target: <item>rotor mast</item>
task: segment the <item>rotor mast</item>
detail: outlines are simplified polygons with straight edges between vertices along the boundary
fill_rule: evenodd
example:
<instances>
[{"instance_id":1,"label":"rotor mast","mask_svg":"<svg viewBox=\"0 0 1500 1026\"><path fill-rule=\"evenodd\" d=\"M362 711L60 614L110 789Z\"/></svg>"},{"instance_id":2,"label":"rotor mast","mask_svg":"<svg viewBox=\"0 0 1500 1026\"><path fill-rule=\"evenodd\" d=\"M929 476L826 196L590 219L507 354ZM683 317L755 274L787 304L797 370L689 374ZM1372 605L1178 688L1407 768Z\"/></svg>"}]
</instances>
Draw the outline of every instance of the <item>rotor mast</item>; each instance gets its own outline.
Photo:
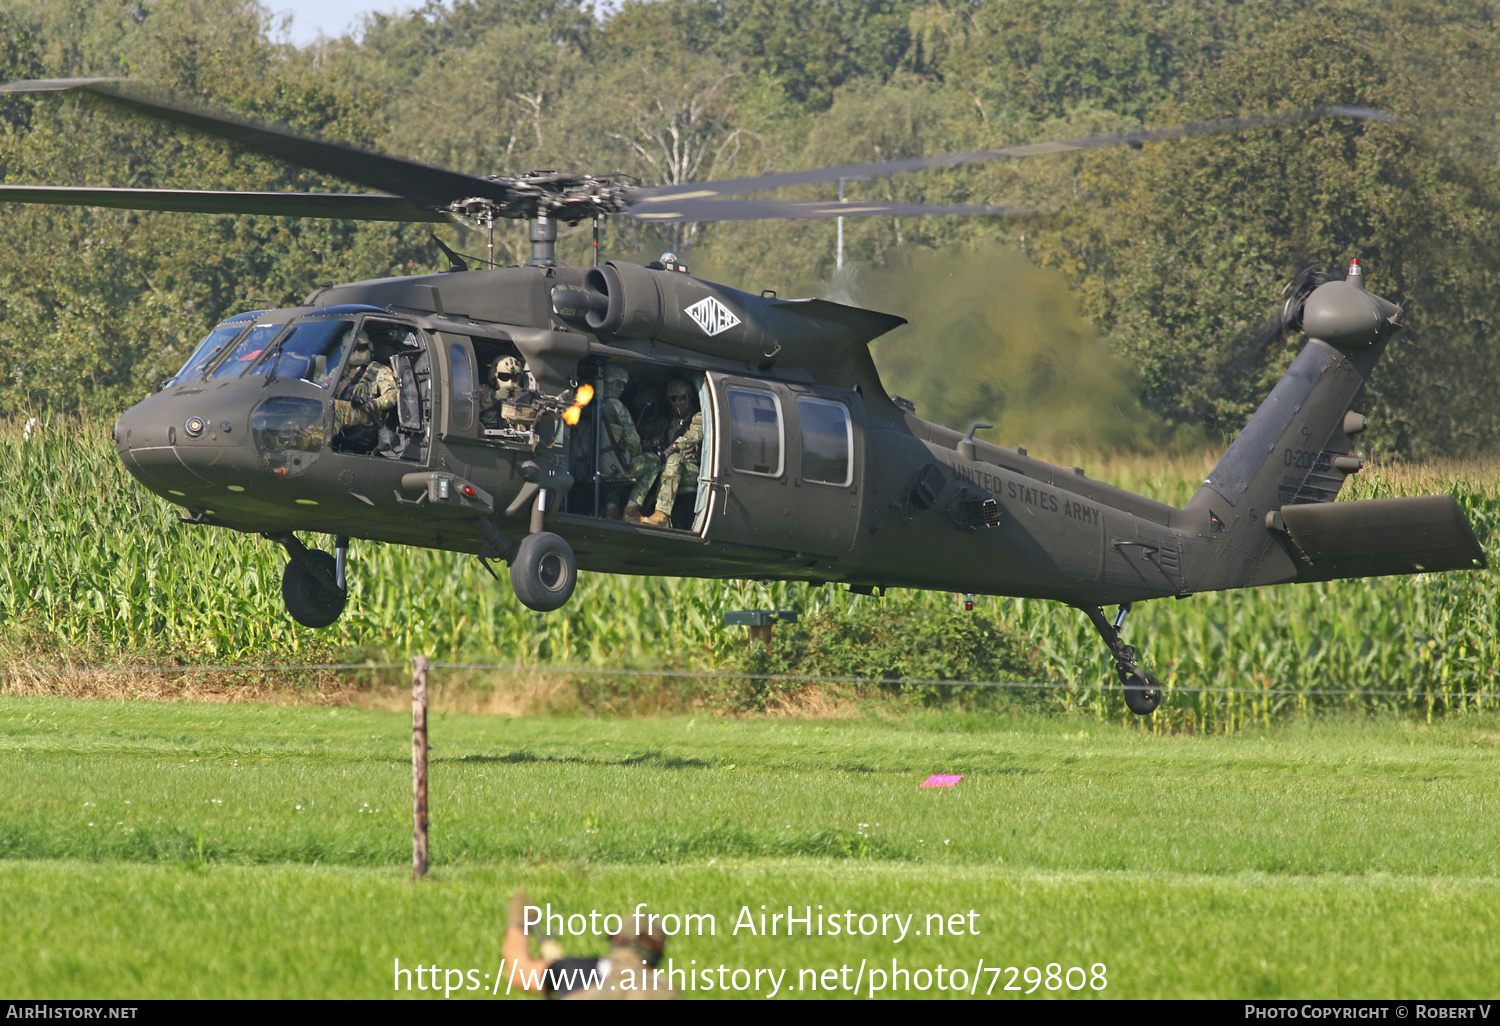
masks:
<instances>
[{"instance_id":1,"label":"rotor mast","mask_svg":"<svg viewBox=\"0 0 1500 1026\"><path fill-rule=\"evenodd\" d=\"M538 211L535 216L528 221L529 238L531 243L530 266L550 266L556 264L555 246L557 235L557 223L544 208Z\"/></svg>"}]
</instances>

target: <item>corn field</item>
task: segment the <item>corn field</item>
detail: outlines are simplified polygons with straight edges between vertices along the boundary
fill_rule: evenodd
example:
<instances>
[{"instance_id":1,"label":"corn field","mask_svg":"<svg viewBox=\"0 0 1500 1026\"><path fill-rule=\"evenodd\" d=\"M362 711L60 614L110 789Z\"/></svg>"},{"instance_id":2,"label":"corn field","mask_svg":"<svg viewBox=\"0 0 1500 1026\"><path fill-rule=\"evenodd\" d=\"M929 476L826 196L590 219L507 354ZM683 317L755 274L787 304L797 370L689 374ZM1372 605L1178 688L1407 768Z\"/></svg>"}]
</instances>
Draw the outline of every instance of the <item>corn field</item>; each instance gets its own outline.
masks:
<instances>
[{"instance_id":1,"label":"corn field","mask_svg":"<svg viewBox=\"0 0 1500 1026\"><path fill-rule=\"evenodd\" d=\"M356 542L351 551L350 601L342 620L322 632L295 626L280 605L281 548L265 539L179 524L174 508L137 486L114 455L106 425L56 419L0 424L0 517L0 660L9 665L200 663L266 664L329 661L399 661L418 651L444 661L603 668L712 670L732 667L745 643L742 630L722 625L726 610L788 607L806 614L871 601L892 602L915 617L953 608L959 597L946 593L893 592L880 599L854 597L836 587L583 575L573 600L560 612L539 615L519 605L505 582L494 582L471 556ZM1498 705L1475 694L1500 692L1500 588L1492 571L1258 589L1141 604L1127 625L1127 636L1172 692L1150 722L1154 729L1210 729L1264 721L1288 711L1398 709L1423 715ZM980 598L979 602L1025 638L1055 682L1072 688L1046 692L1049 706L1114 718L1123 714L1118 692L1077 687L1114 681L1104 647L1078 611L1040 601ZM1493 562L1500 533L1500 463L1370 466L1345 489L1349 499L1451 491L1463 505ZM1212 454L1107 461L1093 475L1175 505L1184 503L1213 461ZM1398 696L1308 694L1344 690L1401 692Z\"/></svg>"}]
</instances>

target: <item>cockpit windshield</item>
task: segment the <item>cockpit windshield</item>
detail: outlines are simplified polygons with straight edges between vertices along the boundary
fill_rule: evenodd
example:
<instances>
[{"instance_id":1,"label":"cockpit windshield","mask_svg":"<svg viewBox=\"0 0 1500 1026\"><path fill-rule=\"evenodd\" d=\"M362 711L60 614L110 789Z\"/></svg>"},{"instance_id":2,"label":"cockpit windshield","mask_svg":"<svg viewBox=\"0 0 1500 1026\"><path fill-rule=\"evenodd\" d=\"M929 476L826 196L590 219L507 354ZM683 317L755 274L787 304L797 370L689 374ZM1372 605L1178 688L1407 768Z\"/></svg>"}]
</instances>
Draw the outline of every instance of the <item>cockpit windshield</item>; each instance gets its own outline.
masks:
<instances>
[{"instance_id":1,"label":"cockpit windshield","mask_svg":"<svg viewBox=\"0 0 1500 1026\"><path fill-rule=\"evenodd\" d=\"M199 345L189 359L175 375L166 382L164 386L170 386L199 375L210 362L247 327L243 322L239 324L223 324L212 330Z\"/></svg>"},{"instance_id":2,"label":"cockpit windshield","mask_svg":"<svg viewBox=\"0 0 1500 1026\"><path fill-rule=\"evenodd\" d=\"M210 375L210 379L217 379L239 377L256 359L283 329L284 324L265 324L255 326L234 348L229 354Z\"/></svg>"},{"instance_id":3,"label":"cockpit windshield","mask_svg":"<svg viewBox=\"0 0 1500 1026\"><path fill-rule=\"evenodd\" d=\"M325 388L331 386L351 340L353 321L320 319L298 323L287 336L282 339L253 370L252 374L279 378L307 380Z\"/></svg>"}]
</instances>

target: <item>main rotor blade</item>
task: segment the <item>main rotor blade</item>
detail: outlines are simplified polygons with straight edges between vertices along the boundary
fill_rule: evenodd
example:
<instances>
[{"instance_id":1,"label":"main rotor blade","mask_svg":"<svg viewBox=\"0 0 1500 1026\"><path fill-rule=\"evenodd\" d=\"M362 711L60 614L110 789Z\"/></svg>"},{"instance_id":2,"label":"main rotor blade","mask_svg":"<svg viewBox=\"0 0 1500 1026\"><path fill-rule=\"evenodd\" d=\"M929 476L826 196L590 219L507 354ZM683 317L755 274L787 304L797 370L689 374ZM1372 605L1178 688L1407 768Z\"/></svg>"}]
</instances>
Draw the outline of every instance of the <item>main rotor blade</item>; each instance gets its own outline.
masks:
<instances>
[{"instance_id":1,"label":"main rotor blade","mask_svg":"<svg viewBox=\"0 0 1500 1026\"><path fill-rule=\"evenodd\" d=\"M692 199L708 199L735 194L849 179L874 178L921 170L944 168L966 164L1140 144L1147 142L1217 134L1329 117L1395 122L1400 120L1396 115L1368 108L1345 105L1327 105L1249 117L1235 117L1146 130L1026 144L966 153L914 158L671 186L648 187L632 190L627 196L634 207Z\"/></svg>"},{"instance_id":2,"label":"main rotor blade","mask_svg":"<svg viewBox=\"0 0 1500 1026\"><path fill-rule=\"evenodd\" d=\"M689 199L646 209L632 207L625 212L630 216L653 223L706 222L769 219L805 219L867 216L874 215L897 216L998 216L1035 212L1027 208L932 205L853 201L710 200Z\"/></svg>"},{"instance_id":3,"label":"main rotor blade","mask_svg":"<svg viewBox=\"0 0 1500 1026\"><path fill-rule=\"evenodd\" d=\"M419 221L442 222L450 220L443 212L421 208L403 197L383 194L338 194L34 186L0 185L0 203L32 203L127 209L222 214L248 214L409 222Z\"/></svg>"},{"instance_id":4,"label":"main rotor blade","mask_svg":"<svg viewBox=\"0 0 1500 1026\"><path fill-rule=\"evenodd\" d=\"M0 87L0 93L36 93L77 91L141 115L172 123L232 142L248 150L318 172L405 197L417 203L442 207L453 201L478 197L504 201L512 191L502 183L333 143L282 130L263 127L189 107L165 103L120 91L106 79L25 80Z\"/></svg>"}]
</instances>

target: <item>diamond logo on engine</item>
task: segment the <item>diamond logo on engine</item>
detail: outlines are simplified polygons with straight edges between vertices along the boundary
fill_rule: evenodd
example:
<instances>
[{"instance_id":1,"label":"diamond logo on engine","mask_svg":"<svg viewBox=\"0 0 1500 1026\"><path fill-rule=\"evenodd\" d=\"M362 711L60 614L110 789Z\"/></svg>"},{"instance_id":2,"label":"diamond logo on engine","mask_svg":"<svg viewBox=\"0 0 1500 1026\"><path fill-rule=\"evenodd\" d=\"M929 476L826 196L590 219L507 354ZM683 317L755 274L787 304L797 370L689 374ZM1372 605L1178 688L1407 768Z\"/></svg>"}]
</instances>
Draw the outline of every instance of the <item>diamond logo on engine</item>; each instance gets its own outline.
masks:
<instances>
[{"instance_id":1,"label":"diamond logo on engine","mask_svg":"<svg viewBox=\"0 0 1500 1026\"><path fill-rule=\"evenodd\" d=\"M710 296L684 309L685 311L711 338L741 323L740 319L728 308L714 297Z\"/></svg>"}]
</instances>

